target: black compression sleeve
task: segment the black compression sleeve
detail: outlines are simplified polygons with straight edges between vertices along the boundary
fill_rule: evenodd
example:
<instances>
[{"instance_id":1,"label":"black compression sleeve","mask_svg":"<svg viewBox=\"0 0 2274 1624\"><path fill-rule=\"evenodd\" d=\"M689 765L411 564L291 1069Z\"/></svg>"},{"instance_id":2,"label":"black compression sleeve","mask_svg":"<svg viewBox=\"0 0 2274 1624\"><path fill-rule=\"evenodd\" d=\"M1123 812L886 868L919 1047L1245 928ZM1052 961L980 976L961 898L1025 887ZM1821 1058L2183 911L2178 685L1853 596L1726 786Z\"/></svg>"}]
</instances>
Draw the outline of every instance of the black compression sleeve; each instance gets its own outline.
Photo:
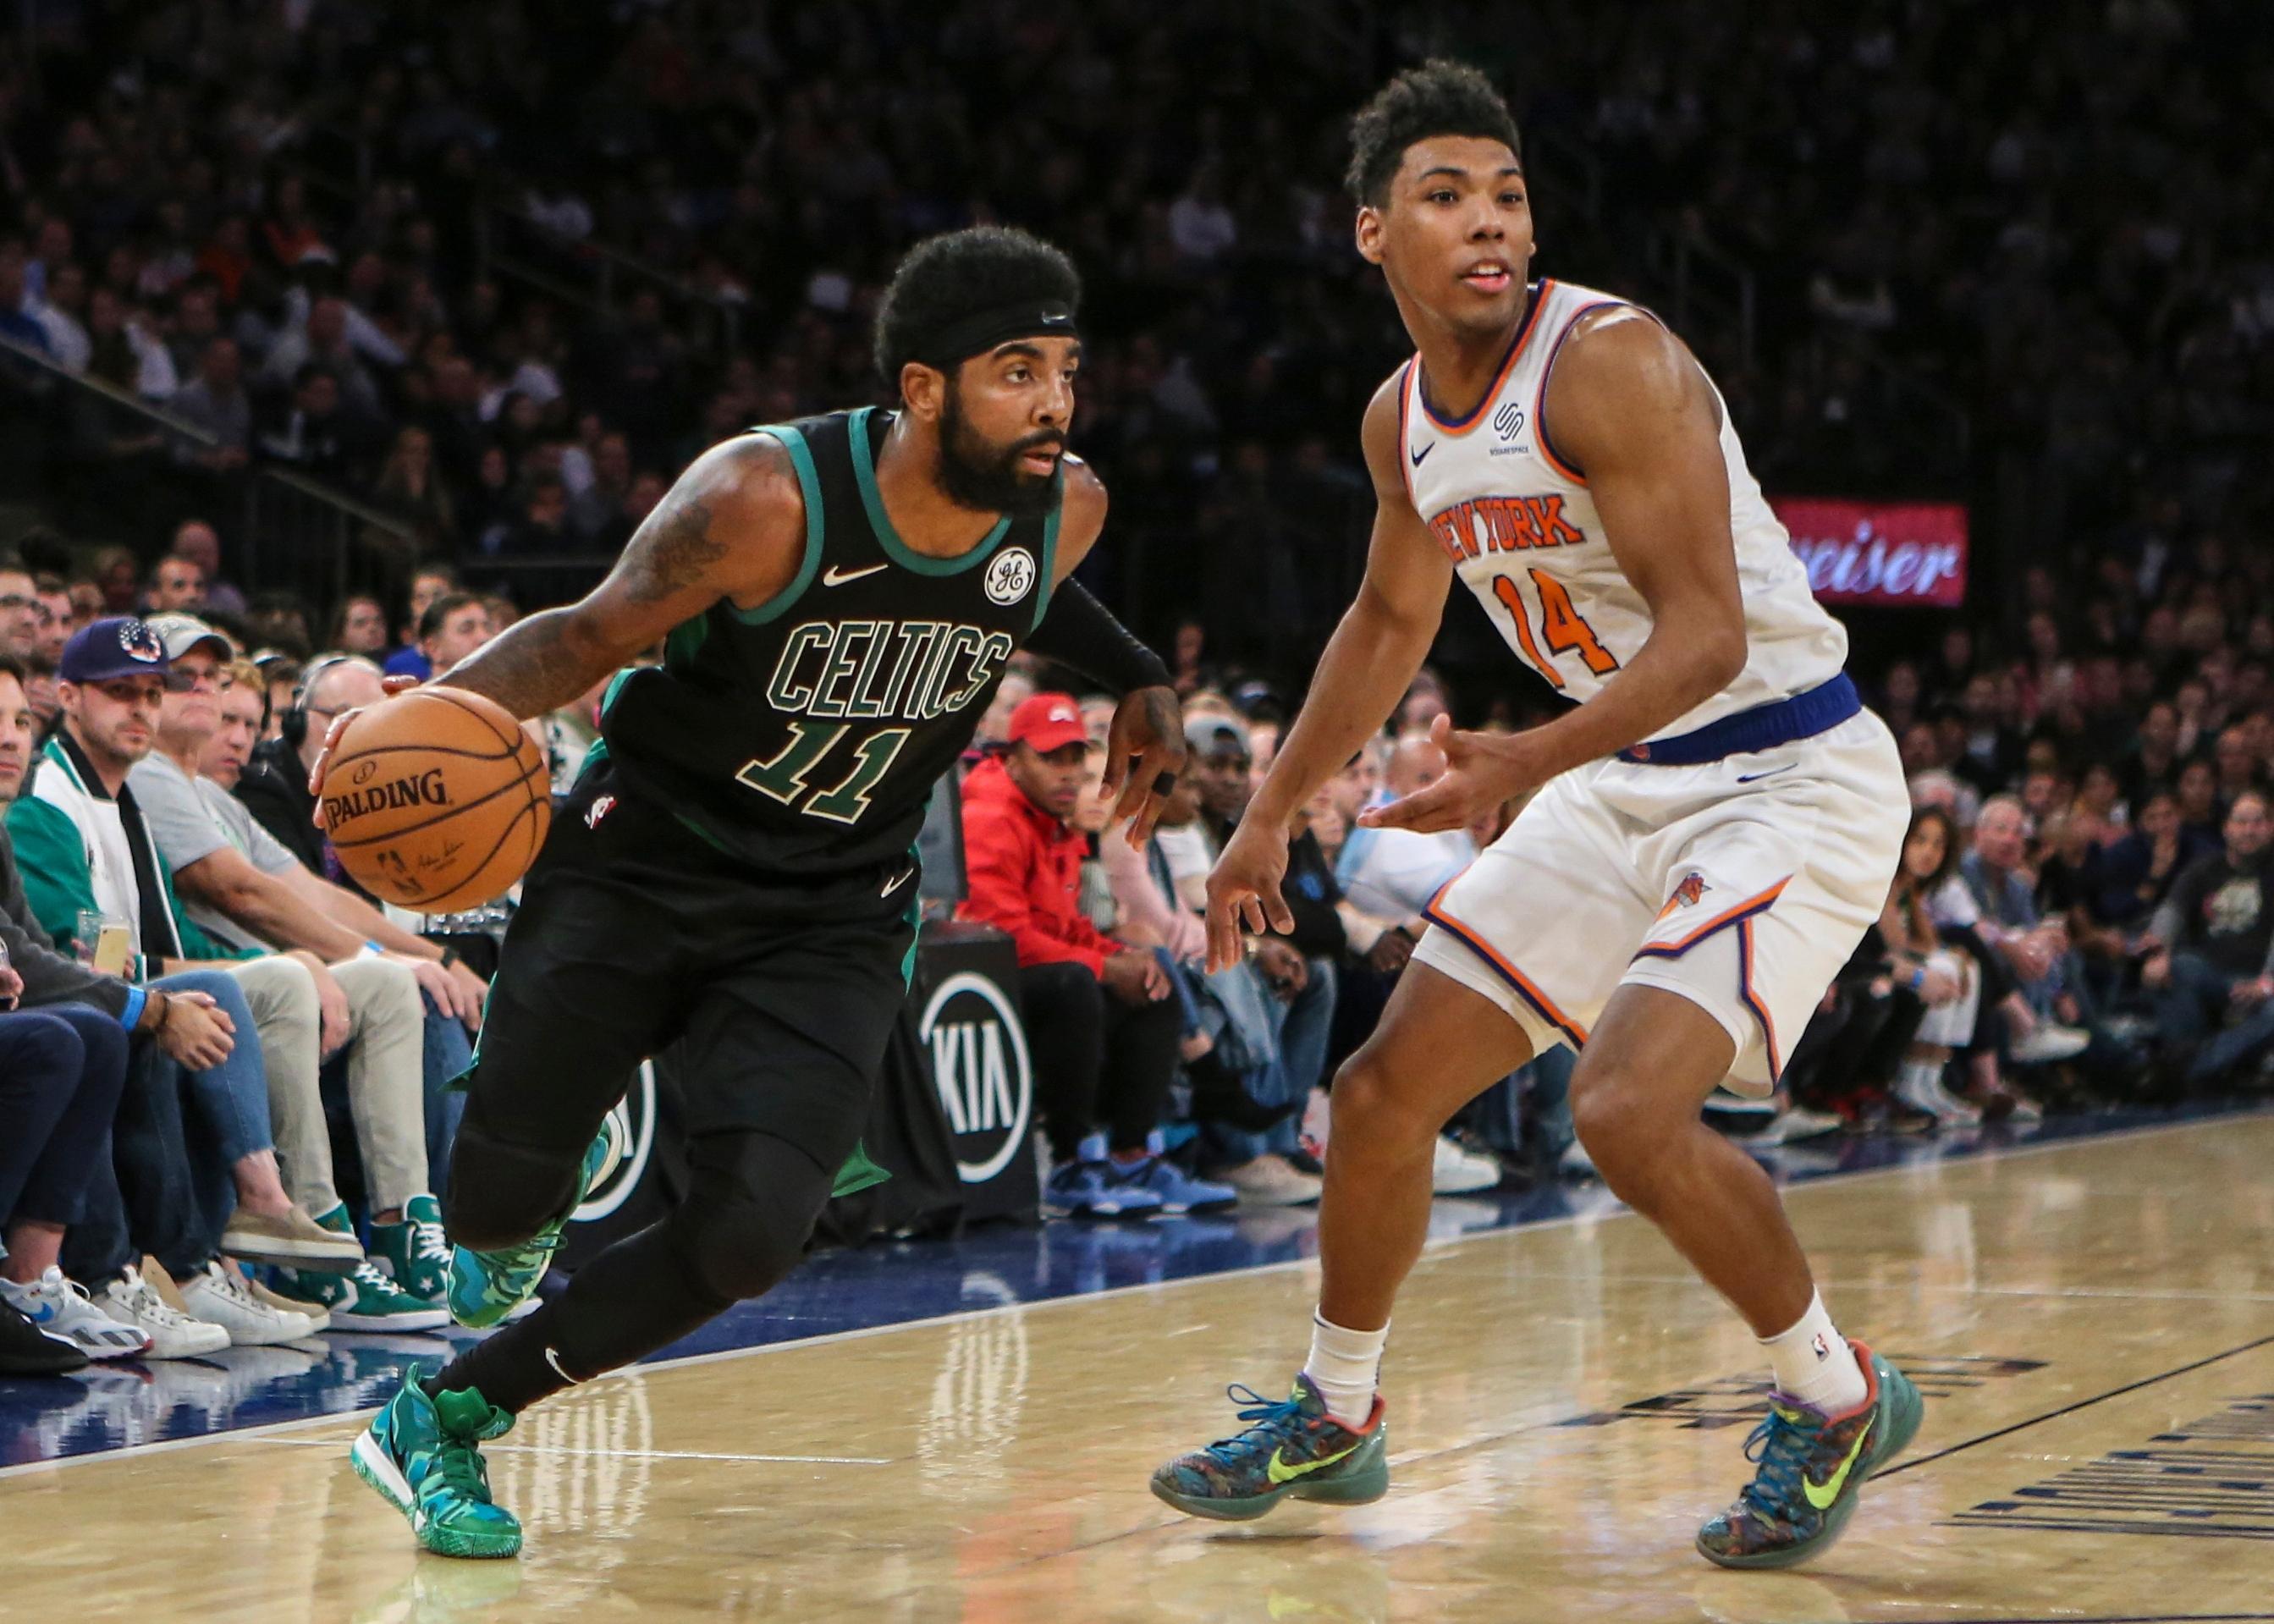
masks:
<instances>
[{"instance_id":1,"label":"black compression sleeve","mask_svg":"<svg viewBox=\"0 0 2274 1624\"><path fill-rule=\"evenodd\" d=\"M1057 589L1042 621L1025 645L1032 652L1075 670L1118 696L1142 688L1171 685L1171 676L1162 658L1132 634L1078 582L1069 579Z\"/></svg>"}]
</instances>

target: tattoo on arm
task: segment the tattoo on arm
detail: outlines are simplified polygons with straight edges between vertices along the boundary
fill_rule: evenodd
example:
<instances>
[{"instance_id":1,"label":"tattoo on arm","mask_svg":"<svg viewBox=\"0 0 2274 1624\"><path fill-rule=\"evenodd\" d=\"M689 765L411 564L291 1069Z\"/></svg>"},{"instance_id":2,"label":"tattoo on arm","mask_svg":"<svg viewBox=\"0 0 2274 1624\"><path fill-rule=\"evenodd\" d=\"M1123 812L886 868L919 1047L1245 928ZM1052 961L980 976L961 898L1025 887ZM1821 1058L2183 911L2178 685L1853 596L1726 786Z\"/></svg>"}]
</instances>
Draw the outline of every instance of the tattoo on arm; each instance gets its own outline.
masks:
<instances>
[{"instance_id":1,"label":"tattoo on arm","mask_svg":"<svg viewBox=\"0 0 2274 1624\"><path fill-rule=\"evenodd\" d=\"M573 645L569 611L555 608L525 617L437 680L441 683L486 695L520 720L545 714L574 699L597 679L588 673L591 658Z\"/></svg>"},{"instance_id":2,"label":"tattoo on arm","mask_svg":"<svg viewBox=\"0 0 2274 1624\"><path fill-rule=\"evenodd\" d=\"M727 544L709 535L712 515L709 503L692 494L666 498L664 505L650 518L628 548L624 560L626 586L634 601L649 604L664 601L704 575L727 554Z\"/></svg>"}]
</instances>

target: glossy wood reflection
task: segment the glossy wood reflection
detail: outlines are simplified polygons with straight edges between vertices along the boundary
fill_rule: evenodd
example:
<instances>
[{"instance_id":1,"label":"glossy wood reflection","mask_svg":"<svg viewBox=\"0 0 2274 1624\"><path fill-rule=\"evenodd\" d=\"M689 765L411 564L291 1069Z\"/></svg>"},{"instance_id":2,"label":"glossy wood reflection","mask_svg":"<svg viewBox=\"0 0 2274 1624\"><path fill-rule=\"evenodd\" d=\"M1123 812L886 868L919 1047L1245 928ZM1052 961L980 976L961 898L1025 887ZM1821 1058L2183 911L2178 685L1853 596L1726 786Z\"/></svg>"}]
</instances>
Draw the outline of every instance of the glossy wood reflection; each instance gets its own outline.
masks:
<instances>
[{"instance_id":1,"label":"glossy wood reflection","mask_svg":"<svg viewBox=\"0 0 2274 1624\"><path fill-rule=\"evenodd\" d=\"M1739 1486L1759 1359L1748 1335L1650 1229L1628 1215L1472 1237L1431 1251L1401 1307L1390 1357L1393 1495L1356 1513L1295 1506L1240 1530L1178 1519L1145 1492L1156 1460L1223 1429L1227 1380L1278 1387L1299 1358L1314 1279L1301 1268L1224 1277L690 1364L595 1384L533 1414L492 1453L493 1483L530 1528L519 1563L455 1563L418 1553L403 1522L350 1475L344 1421L36 1470L0 1480L0 1519L13 1554L0 1615L27 1619L383 1620L727 1618L1058 1624L1080 1620L1902 1620L2274 1619L2274 1120L2257 1117L1818 1184L1789 1196L1837 1317L1916 1373L1932 1396L1920 1442L1868 1495L1847 1540L1818 1566L1788 1575L1722 1574L1693 1555L1693 1527Z\"/></svg>"}]
</instances>

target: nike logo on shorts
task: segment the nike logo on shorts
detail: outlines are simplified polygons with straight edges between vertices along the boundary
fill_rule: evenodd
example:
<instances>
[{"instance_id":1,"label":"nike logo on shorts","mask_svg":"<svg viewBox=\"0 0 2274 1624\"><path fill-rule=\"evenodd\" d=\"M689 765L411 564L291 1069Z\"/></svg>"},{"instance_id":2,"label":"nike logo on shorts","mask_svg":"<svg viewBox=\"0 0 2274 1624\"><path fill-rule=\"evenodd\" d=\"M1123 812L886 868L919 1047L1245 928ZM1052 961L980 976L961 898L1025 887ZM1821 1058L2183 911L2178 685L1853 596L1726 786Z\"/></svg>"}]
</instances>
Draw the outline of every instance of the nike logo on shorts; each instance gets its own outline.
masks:
<instances>
[{"instance_id":1,"label":"nike logo on shorts","mask_svg":"<svg viewBox=\"0 0 2274 1624\"><path fill-rule=\"evenodd\" d=\"M834 566L825 572L821 582L825 588L850 583L888 568L888 563L879 563L875 565L848 571Z\"/></svg>"},{"instance_id":2,"label":"nike logo on shorts","mask_svg":"<svg viewBox=\"0 0 2274 1624\"><path fill-rule=\"evenodd\" d=\"M1789 771L1799 763L1787 763L1776 768L1756 773L1738 776L1736 781L1741 784L1752 782Z\"/></svg>"}]
</instances>

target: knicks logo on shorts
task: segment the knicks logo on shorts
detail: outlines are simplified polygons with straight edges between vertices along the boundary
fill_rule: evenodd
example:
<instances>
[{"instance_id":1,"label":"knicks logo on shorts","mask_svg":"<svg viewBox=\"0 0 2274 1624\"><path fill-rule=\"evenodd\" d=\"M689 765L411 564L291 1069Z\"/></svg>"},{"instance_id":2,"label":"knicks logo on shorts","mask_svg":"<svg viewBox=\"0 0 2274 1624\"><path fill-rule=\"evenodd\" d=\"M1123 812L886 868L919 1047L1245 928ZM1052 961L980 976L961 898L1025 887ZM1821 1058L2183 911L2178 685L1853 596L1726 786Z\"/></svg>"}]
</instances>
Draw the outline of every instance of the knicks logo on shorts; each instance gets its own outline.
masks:
<instances>
[{"instance_id":1,"label":"knicks logo on shorts","mask_svg":"<svg viewBox=\"0 0 2274 1624\"><path fill-rule=\"evenodd\" d=\"M1685 876L1676 886L1657 917L1662 920L1678 909L1696 905L1710 888L1700 874L1694 871Z\"/></svg>"}]
</instances>

